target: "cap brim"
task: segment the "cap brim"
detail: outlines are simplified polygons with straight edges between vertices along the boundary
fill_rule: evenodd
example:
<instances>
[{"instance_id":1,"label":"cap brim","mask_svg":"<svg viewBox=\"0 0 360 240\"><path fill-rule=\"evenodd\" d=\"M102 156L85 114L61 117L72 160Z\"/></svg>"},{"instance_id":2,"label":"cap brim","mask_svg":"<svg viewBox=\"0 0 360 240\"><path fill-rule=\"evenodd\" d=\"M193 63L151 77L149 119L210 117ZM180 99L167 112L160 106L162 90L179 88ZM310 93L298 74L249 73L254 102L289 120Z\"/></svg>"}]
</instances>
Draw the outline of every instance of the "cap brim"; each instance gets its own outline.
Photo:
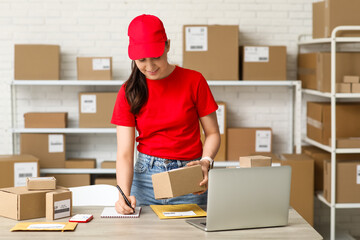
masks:
<instances>
[{"instance_id":1,"label":"cap brim","mask_svg":"<svg viewBox=\"0 0 360 240\"><path fill-rule=\"evenodd\" d=\"M129 45L128 50L128 54L130 59L135 60L146 58L155 58L160 57L164 53L165 47L165 42L158 42L154 43L150 43L133 45Z\"/></svg>"}]
</instances>

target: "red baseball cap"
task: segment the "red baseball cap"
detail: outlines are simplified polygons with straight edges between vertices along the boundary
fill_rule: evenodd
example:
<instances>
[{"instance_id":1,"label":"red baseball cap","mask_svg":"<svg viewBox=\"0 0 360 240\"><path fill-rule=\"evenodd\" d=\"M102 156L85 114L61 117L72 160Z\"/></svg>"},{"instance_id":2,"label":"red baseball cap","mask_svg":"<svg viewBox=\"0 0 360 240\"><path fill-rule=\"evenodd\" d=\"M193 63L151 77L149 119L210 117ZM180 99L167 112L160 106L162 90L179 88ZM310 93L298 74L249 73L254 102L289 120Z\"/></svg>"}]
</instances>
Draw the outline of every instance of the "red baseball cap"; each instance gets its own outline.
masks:
<instances>
[{"instance_id":1,"label":"red baseball cap","mask_svg":"<svg viewBox=\"0 0 360 240\"><path fill-rule=\"evenodd\" d=\"M130 59L135 60L145 58L149 58L160 57L164 53L165 45L166 40L167 42L167 37L162 21L157 17L153 15L148 15L144 14L134 18L129 25L128 30L129 41L128 52Z\"/></svg>"}]
</instances>

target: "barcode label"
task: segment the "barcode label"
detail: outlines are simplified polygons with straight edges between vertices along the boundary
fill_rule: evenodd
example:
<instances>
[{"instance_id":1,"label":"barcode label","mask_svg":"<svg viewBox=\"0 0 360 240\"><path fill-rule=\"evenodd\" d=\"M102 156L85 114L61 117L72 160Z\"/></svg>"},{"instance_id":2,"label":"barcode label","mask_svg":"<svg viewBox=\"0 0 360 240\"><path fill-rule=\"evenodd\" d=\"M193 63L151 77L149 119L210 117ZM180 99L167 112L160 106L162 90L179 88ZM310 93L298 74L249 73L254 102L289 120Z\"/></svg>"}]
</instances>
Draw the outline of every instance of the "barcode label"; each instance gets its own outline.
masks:
<instances>
[{"instance_id":1,"label":"barcode label","mask_svg":"<svg viewBox=\"0 0 360 240\"><path fill-rule=\"evenodd\" d=\"M33 176L32 173L22 173L20 174L19 175L20 178L32 177Z\"/></svg>"},{"instance_id":2,"label":"barcode label","mask_svg":"<svg viewBox=\"0 0 360 240\"><path fill-rule=\"evenodd\" d=\"M267 130L257 130L256 133L256 144L255 148L256 152L271 152L271 131Z\"/></svg>"},{"instance_id":3,"label":"barcode label","mask_svg":"<svg viewBox=\"0 0 360 240\"><path fill-rule=\"evenodd\" d=\"M244 50L244 62L269 62L269 47L245 47Z\"/></svg>"},{"instance_id":4,"label":"barcode label","mask_svg":"<svg viewBox=\"0 0 360 240\"><path fill-rule=\"evenodd\" d=\"M19 163L14 163L14 186L17 187L22 186L26 186L26 178L31 177L38 177L38 163L36 162L21 162Z\"/></svg>"},{"instance_id":5,"label":"barcode label","mask_svg":"<svg viewBox=\"0 0 360 240\"><path fill-rule=\"evenodd\" d=\"M96 103L96 95L81 95L81 113L95 113L97 112Z\"/></svg>"},{"instance_id":6,"label":"barcode label","mask_svg":"<svg viewBox=\"0 0 360 240\"><path fill-rule=\"evenodd\" d=\"M70 207L71 207L70 203L70 199L65 199L67 200L58 201L54 202L54 219L56 219L70 216Z\"/></svg>"},{"instance_id":7,"label":"barcode label","mask_svg":"<svg viewBox=\"0 0 360 240\"><path fill-rule=\"evenodd\" d=\"M186 27L185 30L185 50L188 51L207 51L208 49L208 30L206 26L202 27Z\"/></svg>"}]
</instances>

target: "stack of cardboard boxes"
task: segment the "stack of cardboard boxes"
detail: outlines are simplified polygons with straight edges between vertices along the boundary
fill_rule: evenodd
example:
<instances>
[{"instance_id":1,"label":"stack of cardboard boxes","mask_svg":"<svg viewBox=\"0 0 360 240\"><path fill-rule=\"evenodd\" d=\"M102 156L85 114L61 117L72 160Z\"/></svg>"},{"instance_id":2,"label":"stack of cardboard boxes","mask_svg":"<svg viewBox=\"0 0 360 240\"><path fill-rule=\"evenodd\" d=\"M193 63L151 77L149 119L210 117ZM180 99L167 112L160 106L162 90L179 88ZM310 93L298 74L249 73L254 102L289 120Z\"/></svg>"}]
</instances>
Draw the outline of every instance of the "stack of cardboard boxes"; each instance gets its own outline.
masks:
<instances>
[{"instance_id":1,"label":"stack of cardboard boxes","mask_svg":"<svg viewBox=\"0 0 360 240\"><path fill-rule=\"evenodd\" d=\"M32 177L26 179L26 186L19 187L1 188L0 191L0 200L1 204L0 209L0 216L1 216L17 220L22 220L45 217L49 220L52 220L71 216L72 212L72 192L65 188L56 186L56 178L42 178Z\"/></svg>"},{"instance_id":2,"label":"stack of cardboard boxes","mask_svg":"<svg viewBox=\"0 0 360 240\"><path fill-rule=\"evenodd\" d=\"M313 2L313 38L330 38L331 34L335 27L339 26L360 25L360 21L357 10L360 6L360 2L356 0L336 1L338 0L327 0L319 2ZM298 79L302 81L303 88L311 89L329 93L331 90L330 76L331 72L330 68L331 60L330 52L316 52L314 53L306 53L298 55ZM360 62L360 54L355 52L344 52L340 53L336 53L336 83L342 83L343 77L349 75L356 76L360 76L359 69L355 66L358 66ZM336 35L341 37L360 36L360 31L341 31ZM338 88L338 92L344 92L344 86ZM349 87L345 87L347 92Z\"/></svg>"},{"instance_id":3,"label":"stack of cardboard boxes","mask_svg":"<svg viewBox=\"0 0 360 240\"><path fill-rule=\"evenodd\" d=\"M183 67L192 69L201 72L207 80L283 80L287 80L286 67L286 46L243 46L239 47L239 25L185 25L183 28Z\"/></svg>"}]
</instances>

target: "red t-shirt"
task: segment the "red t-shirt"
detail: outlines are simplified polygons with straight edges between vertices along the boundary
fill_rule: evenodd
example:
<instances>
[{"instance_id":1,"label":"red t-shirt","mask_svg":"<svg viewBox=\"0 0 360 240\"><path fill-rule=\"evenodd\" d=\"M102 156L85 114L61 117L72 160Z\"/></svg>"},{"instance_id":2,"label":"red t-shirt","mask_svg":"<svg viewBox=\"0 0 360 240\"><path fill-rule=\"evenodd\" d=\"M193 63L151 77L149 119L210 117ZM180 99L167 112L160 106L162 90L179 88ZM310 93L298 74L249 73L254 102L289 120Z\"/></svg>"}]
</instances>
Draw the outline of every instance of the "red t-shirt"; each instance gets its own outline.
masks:
<instances>
[{"instance_id":1,"label":"red t-shirt","mask_svg":"<svg viewBox=\"0 0 360 240\"><path fill-rule=\"evenodd\" d=\"M125 92L125 85L122 86L118 93L111 122L116 125L136 127L139 135L135 140L139 143L137 148L139 152L153 156L170 159L183 160L190 160L198 158L202 156L202 144L200 139L199 118L207 115L217 110L218 107L215 101L208 85L204 77L198 72L180 67L176 67L168 77L158 80L152 80L146 79L148 90L148 100L142 107L139 113L135 115L130 112L130 107L126 99Z\"/></svg>"}]
</instances>

